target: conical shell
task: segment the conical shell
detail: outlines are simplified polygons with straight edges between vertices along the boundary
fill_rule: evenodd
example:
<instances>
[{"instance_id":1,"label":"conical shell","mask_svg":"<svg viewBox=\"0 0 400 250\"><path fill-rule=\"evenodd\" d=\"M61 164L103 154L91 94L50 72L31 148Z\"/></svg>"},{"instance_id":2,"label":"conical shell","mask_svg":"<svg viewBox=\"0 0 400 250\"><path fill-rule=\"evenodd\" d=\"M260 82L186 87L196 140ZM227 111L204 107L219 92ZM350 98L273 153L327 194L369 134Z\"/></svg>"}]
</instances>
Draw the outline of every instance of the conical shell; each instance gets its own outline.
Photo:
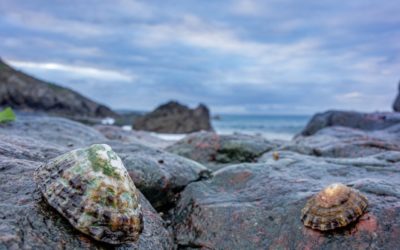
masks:
<instances>
[{"instance_id":1,"label":"conical shell","mask_svg":"<svg viewBox=\"0 0 400 250\"><path fill-rule=\"evenodd\" d=\"M109 145L97 144L87 148L74 150L58 157L39 167L35 173L35 179L39 188L47 202L65 217L75 228L97 240L112 244L117 244L136 241L142 230L142 215L136 188L121 160Z\"/></svg>"},{"instance_id":2,"label":"conical shell","mask_svg":"<svg viewBox=\"0 0 400 250\"><path fill-rule=\"evenodd\" d=\"M331 230L345 226L358 219L365 211L368 205L368 201L367 198L355 190L342 184L337 183L330 185L308 200L307 204L302 210L302 216L301 218L305 226L322 231L326 231Z\"/></svg>"}]
</instances>

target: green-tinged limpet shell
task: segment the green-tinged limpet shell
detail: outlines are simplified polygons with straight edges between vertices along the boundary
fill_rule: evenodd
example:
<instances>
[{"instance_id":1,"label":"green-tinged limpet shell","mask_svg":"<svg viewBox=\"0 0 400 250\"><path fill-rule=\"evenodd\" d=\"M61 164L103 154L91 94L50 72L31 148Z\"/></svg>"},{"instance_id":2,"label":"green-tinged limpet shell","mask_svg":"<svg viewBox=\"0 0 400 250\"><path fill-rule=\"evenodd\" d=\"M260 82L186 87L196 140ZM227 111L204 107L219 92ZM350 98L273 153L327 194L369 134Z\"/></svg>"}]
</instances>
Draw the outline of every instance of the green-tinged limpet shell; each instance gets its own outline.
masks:
<instances>
[{"instance_id":1,"label":"green-tinged limpet shell","mask_svg":"<svg viewBox=\"0 0 400 250\"><path fill-rule=\"evenodd\" d=\"M97 144L87 148L74 150L58 157L39 167L35 173L35 179L39 188L47 202L65 217L75 228L97 240L112 244L117 244L136 241L141 233L143 225L141 208L137 190L121 160L109 145Z\"/></svg>"},{"instance_id":2,"label":"green-tinged limpet shell","mask_svg":"<svg viewBox=\"0 0 400 250\"><path fill-rule=\"evenodd\" d=\"M308 200L306 205L303 209L301 218L305 226L322 231L327 231L346 226L352 222L357 220L365 211L368 205L368 199L356 190L339 183L330 185Z\"/></svg>"}]
</instances>

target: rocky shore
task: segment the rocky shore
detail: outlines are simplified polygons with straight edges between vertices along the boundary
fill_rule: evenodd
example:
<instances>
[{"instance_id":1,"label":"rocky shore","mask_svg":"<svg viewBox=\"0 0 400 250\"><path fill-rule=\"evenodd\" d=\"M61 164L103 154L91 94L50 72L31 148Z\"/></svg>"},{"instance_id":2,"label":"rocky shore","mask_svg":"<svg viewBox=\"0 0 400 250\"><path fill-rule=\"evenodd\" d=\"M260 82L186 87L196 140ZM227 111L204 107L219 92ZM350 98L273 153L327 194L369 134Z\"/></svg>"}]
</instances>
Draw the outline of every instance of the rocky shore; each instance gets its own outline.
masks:
<instances>
[{"instance_id":1,"label":"rocky shore","mask_svg":"<svg viewBox=\"0 0 400 250\"><path fill-rule=\"evenodd\" d=\"M273 141L258 137L237 134L226 136L218 135L213 132L200 132L191 134L174 144L161 140L143 132L127 131L111 126L87 126L67 119L32 115L18 115L16 122L0 124L0 249L242 249L397 249L400 243L400 116L396 113L381 113L365 114L354 112L331 111L314 117L302 132L291 141ZM85 147L98 143L108 144L121 158L130 176L138 189L143 216L143 230L137 242L118 245L110 245L98 242L77 231L67 220L45 202L33 179L33 173L39 166L53 158L77 148ZM341 229L328 232L321 232L304 227L300 219L302 209L310 197L329 184L337 182L342 183L363 193L369 201L368 209L359 220Z\"/></svg>"}]
</instances>

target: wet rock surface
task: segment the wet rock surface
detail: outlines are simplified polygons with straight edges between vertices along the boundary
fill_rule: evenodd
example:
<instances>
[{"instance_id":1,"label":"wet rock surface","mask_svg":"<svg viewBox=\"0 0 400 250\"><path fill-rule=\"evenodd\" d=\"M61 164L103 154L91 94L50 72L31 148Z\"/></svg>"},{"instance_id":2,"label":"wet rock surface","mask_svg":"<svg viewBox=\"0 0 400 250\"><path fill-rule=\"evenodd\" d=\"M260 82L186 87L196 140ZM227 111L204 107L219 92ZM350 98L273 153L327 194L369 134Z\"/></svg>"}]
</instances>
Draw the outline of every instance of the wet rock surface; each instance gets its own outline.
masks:
<instances>
[{"instance_id":1,"label":"wet rock surface","mask_svg":"<svg viewBox=\"0 0 400 250\"><path fill-rule=\"evenodd\" d=\"M12 123L2 124L0 126L0 134L5 135L18 135L18 136L35 140L41 140L54 145L72 148L85 146L97 142L107 140L101 133L96 130L82 124L63 118L50 117L46 116L26 115L18 115L16 121Z\"/></svg>"},{"instance_id":2,"label":"wet rock surface","mask_svg":"<svg viewBox=\"0 0 400 250\"><path fill-rule=\"evenodd\" d=\"M174 101L172 101L158 107L153 111L141 117L135 118L133 125L133 129L138 130L151 131L163 133L189 133L203 130L208 131L213 130L210 121L209 109L204 104L200 104L197 108L191 109L186 106Z\"/></svg>"},{"instance_id":3,"label":"wet rock surface","mask_svg":"<svg viewBox=\"0 0 400 250\"><path fill-rule=\"evenodd\" d=\"M44 162L69 151L74 148L89 145L98 142L108 142L123 151L125 156L129 155L129 151L153 153L146 146L125 144L118 141L107 140L103 135L96 130L72 121L62 118L19 116L16 122L0 125L0 224L0 249L108 249L113 246L96 242L73 228L66 219L65 219L45 202L35 184L33 178L34 170ZM136 243L120 245L116 248L125 249L174 249L172 234L166 228L165 222L142 194L140 194L144 223L144 230ZM143 183L152 183L154 177L160 175L153 167L152 174L143 176ZM170 185L183 188L185 184L193 180L191 179L186 182L179 179L175 184L175 179L170 177ZM184 162L190 161L176 155L176 157L184 160L180 169L181 176L185 174ZM188 175L195 180L199 178L191 168ZM174 176L167 171L173 171L173 165L170 169L164 169L163 174L167 176ZM163 187L162 192L167 192L169 187ZM192 163L197 167L204 169L200 164Z\"/></svg>"},{"instance_id":4,"label":"wet rock surface","mask_svg":"<svg viewBox=\"0 0 400 250\"><path fill-rule=\"evenodd\" d=\"M260 159L260 163L248 163L230 166L214 172L214 179L189 184L183 192L175 211L174 226L176 241L182 248L237 249L391 249L399 245L400 241L397 236L400 231L400 202L398 186L400 182L400 163L391 161L393 155L385 153L365 159L361 158L349 159L319 158L286 151L280 151L280 160L274 160L272 153L266 154ZM309 197L316 193L325 186L335 182L341 182L361 191L369 200L370 205L366 213L360 219L358 223L353 223L348 227L328 233L323 233L304 227L300 219L301 211Z\"/></svg>"},{"instance_id":5,"label":"wet rock surface","mask_svg":"<svg viewBox=\"0 0 400 250\"><path fill-rule=\"evenodd\" d=\"M41 164L41 157L36 158L32 156L31 160L26 159L26 156L20 157L21 152L31 150L20 146L16 148L14 155L0 156L0 216L1 220L0 233L0 249L7 249L102 249L111 248L111 246L99 243L92 240L76 230L59 214L44 201L32 178L34 170ZM129 248L132 249L171 249L172 245L172 239L169 232L165 229L163 221L145 198L141 195L140 200L143 208L144 222L145 229L140 238L136 243L117 246L116 248L125 249ZM48 146L37 143L30 146L35 146L39 151L42 147L46 151ZM6 147L10 149L10 145L5 145L1 143L0 148ZM60 149L57 153L61 153L64 149Z\"/></svg>"},{"instance_id":6,"label":"wet rock surface","mask_svg":"<svg viewBox=\"0 0 400 250\"><path fill-rule=\"evenodd\" d=\"M334 126L321 129L312 136L300 136L296 138L291 142L281 148L310 155L332 157L361 157L387 151L400 151L400 124L396 124L384 129L372 131L367 131L345 127Z\"/></svg>"},{"instance_id":7,"label":"wet rock surface","mask_svg":"<svg viewBox=\"0 0 400 250\"><path fill-rule=\"evenodd\" d=\"M104 125L97 125L93 127L104 135L107 139L121 142L127 144L131 143L142 144L149 147L156 148L164 148L173 144L175 142L161 139L157 137L152 135L148 132L142 131L137 131L133 130L129 131L124 130L120 127L116 126Z\"/></svg>"},{"instance_id":8,"label":"wet rock surface","mask_svg":"<svg viewBox=\"0 0 400 250\"><path fill-rule=\"evenodd\" d=\"M211 132L199 132L197 133L192 133L176 143L166 148L167 151L204 163L221 163L219 164L246 162L254 162L258 157L276 147L278 144L267 140L261 137L240 134L228 135L221 135Z\"/></svg>"},{"instance_id":9,"label":"wet rock surface","mask_svg":"<svg viewBox=\"0 0 400 250\"><path fill-rule=\"evenodd\" d=\"M122 159L129 173L137 188L142 191L156 209L172 206L175 202L175 197L187 184L210 177L210 171L205 167L199 163L161 150L147 147L140 145L123 145L111 144L114 149Z\"/></svg>"},{"instance_id":10,"label":"wet rock surface","mask_svg":"<svg viewBox=\"0 0 400 250\"><path fill-rule=\"evenodd\" d=\"M189 183L209 176L209 171L201 164L177 155L157 149L166 145L164 141L150 137L151 141L136 140L136 134L129 131L124 131L111 126L105 126L101 127L102 133L95 129L67 119L50 117L23 116L19 116L16 122L7 124L0 125L0 138L4 137L4 143L9 143L9 147L5 146L0 151L4 153L15 151L15 146L20 145L29 149L19 154L19 157L26 155L27 158L35 156L39 160L43 160L58 156L57 151L53 152L55 148L61 148L63 153L75 148L83 147L98 143L106 143L112 146L113 150L121 157L135 184L145 195L156 208L165 206L169 206L174 203L175 195ZM46 148L38 148L32 144L36 140L41 141ZM155 147L147 147L148 143ZM106 128L110 128L109 132ZM9 137L10 134L14 136Z\"/></svg>"},{"instance_id":11,"label":"wet rock surface","mask_svg":"<svg viewBox=\"0 0 400 250\"><path fill-rule=\"evenodd\" d=\"M400 244L400 155L399 145L400 127L397 123L377 129L359 129L347 126L329 126L320 129L310 136L299 136L293 141L282 142L270 141L257 136L239 135L221 136L208 132L195 133L170 146L164 151L161 144L149 137L138 138L135 134L108 126L92 128L66 119L43 117L20 116L15 123L0 124L0 248L13 249L109 249L109 245L98 243L78 232L59 214L44 201L36 187L32 177L34 169L47 160L78 147L84 147L96 143L107 143L119 154L135 184L141 192L140 200L144 209L144 230L138 242L132 244L118 245L120 249L348 249L397 249ZM309 198L330 184L339 182L359 191L369 199L369 207L359 220L343 228L324 233L304 227L300 219L302 209ZM163 214L163 220L153 207Z\"/></svg>"}]
</instances>

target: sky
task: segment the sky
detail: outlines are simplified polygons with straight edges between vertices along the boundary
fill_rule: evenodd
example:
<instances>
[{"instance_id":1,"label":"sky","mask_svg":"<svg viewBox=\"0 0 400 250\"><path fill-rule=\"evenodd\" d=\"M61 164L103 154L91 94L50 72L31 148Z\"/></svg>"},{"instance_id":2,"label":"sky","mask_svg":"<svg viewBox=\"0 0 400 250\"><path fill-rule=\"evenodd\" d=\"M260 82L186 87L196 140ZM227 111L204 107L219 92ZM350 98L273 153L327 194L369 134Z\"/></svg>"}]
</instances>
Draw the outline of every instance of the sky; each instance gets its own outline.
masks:
<instances>
[{"instance_id":1,"label":"sky","mask_svg":"<svg viewBox=\"0 0 400 250\"><path fill-rule=\"evenodd\" d=\"M97 1L91 0L44 0L38 1L0 0L0 57L13 66L36 77L68 87L115 109L150 110L170 100L177 100L192 107L201 102L209 106L212 113L251 114L310 114L331 109L370 111L389 111L398 89L400 75L400 0L356 0L348 1L326 0L226 0L222 1L208 0L150 0L144 1L130 0Z\"/></svg>"}]
</instances>

